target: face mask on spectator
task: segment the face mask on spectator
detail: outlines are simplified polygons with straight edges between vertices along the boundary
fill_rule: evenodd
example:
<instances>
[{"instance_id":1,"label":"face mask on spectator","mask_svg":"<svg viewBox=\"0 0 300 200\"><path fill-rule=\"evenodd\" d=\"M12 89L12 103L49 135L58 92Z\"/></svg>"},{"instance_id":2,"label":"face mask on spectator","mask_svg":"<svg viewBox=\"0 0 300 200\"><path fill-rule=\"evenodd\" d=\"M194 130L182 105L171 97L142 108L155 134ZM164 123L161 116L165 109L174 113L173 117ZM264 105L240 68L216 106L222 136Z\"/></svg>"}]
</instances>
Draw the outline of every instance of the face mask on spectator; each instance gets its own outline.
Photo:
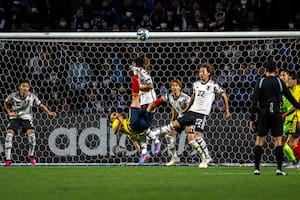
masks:
<instances>
[{"instance_id":1,"label":"face mask on spectator","mask_svg":"<svg viewBox=\"0 0 300 200\"><path fill-rule=\"evenodd\" d=\"M37 8L36 7L32 7L31 10L32 13L36 13L37 12Z\"/></svg>"},{"instance_id":2,"label":"face mask on spectator","mask_svg":"<svg viewBox=\"0 0 300 200\"><path fill-rule=\"evenodd\" d=\"M132 16L132 12L127 12L125 13L127 17L131 17Z\"/></svg>"},{"instance_id":3,"label":"face mask on spectator","mask_svg":"<svg viewBox=\"0 0 300 200\"><path fill-rule=\"evenodd\" d=\"M290 29L294 29L295 27L293 22L292 22L288 23L289 30Z\"/></svg>"},{"instance_id":4,"label":"face mask on spectator","mask_svg":"<svg viewBox=\"0 0 300 200\"><path fill-rule=\"evenodd\" d=\"M66 21L65 20L61 20L63 21L59 21L61 22L59 23L61 27L65 27L66 25Z\"/></svg>"},{"instance_id":5,"label":"face mask on spectator","mask_svg":"<svg viewBox=\"0 0 300 200\"><path fill-rule=\"evenodd\" d=\"M200 22L198 22L197 25L200 30L203 29L204 25L204 23Z\"/></svg>"},{"instance_id":6,"label":"face mask on spectator","mask_svg":"<svg viewBox=\"0 0 300 200\"><path fill-rule=\"evenodd\" d=\"M167 27L167 23L161 23L160 25L162 29L165 29Z\"/></svg>"},{"instance_id":7,"label":"face mask on spectator","mask_svg":"<svg viewBox=\"0 0 300 200\"><path fill-rule=\"evenodd\" d=\"M85 29L89 29L89 27L90 27L88 22L84 22L86 23L83 23L83 28Z\"/></svg>"}]
</instances>

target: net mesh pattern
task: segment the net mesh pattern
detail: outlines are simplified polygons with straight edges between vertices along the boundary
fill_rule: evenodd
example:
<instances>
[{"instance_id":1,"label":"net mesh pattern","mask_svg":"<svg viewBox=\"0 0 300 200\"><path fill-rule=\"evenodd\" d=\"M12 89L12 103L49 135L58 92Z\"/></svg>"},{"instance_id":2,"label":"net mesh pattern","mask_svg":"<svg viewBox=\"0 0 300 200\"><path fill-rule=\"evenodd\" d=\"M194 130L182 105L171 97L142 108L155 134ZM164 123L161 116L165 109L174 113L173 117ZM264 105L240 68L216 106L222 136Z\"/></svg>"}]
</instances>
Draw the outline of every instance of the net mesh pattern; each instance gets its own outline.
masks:
<instances>
[{"instance_id":1,"label":"net mesh pattern","mask_svg":"<svg viewBox=\"0 0 300 200\"><path fill-rule=\"evenodd\" d=\"M34 107L34 122L37 137L36 156L38 162L43 163L71 162L84 163L103 163L138 162L138 156L131 142L123 135L120 139L120 144L128 149L126 153L116 155L112 150L116 143L116 138L110 131L110 125L107 121L107 115L112 111L116 110L126 116L128 112L131 97L129 65L134 57L138 55L143 55L147 62L146 67L153 78L157 94L159 86L166 85L173 79L180 79L184 84L183 91L190 95L192 91L192 84L197 78L199 64L205 62L213 63L215 70L214 79L224 88L229 98L230 108L232 115L229 120L225 120L223 115L224 105L221 99L216 100L208 120L204 135L215 163L248 163L253 161L254 134L250 133L248 126L249 116L250 98L256 81L264 72L263 64L271 55L279 66L295 72L299 71L300 44L298 39L279 39L214 39L213 41L196 39L183 40L149 40L145 42L138 42L134 40L60 40L54 41L44 40L0 40L0 48L1 104L8 94L17 90L17 85L20 79L30 79L32 86L32 91L52 110L58 112L58 117L52 118L38 109ZM177 135L178 153L183 163L196 163L200 161L196 153L187 143L185 132ZM27 158L28 140L24 133L20 132L14 137L13 144L12 157L15 162L25 162ZM171 110L169 103L165 103L158 110L154 118L153 127L164 125L170 122ZM1 129L0 148L2 162L4 159L4 149L5 133L8 119L1 105ZM162 137L163 144L161 153L150 160L150 162L167 162L170 158L165 139ZM272 164L275 160L272 152L274 147L269 136L267 142L262 160ZM149 149L154 152L154 144L149 144Z\"/></svg>"}]
</instances>

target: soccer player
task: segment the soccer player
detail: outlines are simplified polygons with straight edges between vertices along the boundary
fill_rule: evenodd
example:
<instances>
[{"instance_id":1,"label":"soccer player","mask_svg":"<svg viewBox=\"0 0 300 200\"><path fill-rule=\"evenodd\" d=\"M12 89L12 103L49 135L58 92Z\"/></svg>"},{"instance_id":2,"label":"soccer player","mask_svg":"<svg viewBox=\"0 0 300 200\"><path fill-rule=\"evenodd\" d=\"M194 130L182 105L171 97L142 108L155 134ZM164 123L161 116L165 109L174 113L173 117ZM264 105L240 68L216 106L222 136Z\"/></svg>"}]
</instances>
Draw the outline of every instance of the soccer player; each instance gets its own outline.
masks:
<instances>
[{"instance_id":1,"label":"soccer player","mask_svg":"<svg viewBox=\"0 0 300 200\"><path fill-rule=\"evenodd\" d=\"M249 127L251 132L257 132L257 133L254 151L254 164L255 166L254 175L260 175L260 162L263 151L263 146L265 139L265 137L271 129L271 134L274 138L275 154L277 162L277 167L276 174L284 176L287 174L282 170L283 154L282 134L283 132L283 123L281 114L280 109L280 104L282 101L282 93L292 104L292 105L298 109L300 108L300 106L294 98L284 83L280 78L276 76L276 64L272 61L270 61L265 64L266 70L265 76L260 79L257 83L254 89L253 96L253 100L252 107L250 111L250 120ZM257 127L255 125L255 121L257 112L258 116Z\"/></svg>"},{"instance_id":2,"label":"soccer player","mask_svg":"<svg viewBox=\"0 0 300 200\"><path fill-rule=\"evenodd\" d=\"M131 66L130 64L130 69L133 71L134 75L138 75L139 80L139 84L140 92L139 90L141 108L145 110L147 109L148 105L155 101L157 98L154 88L154 86L152 78L149 73L144 67L145 63L145 58L141 57L143 56L137 56L133 61ZM155 148L154 155L157 155L160 151L161 147L161 143L158 137L154 140ZM148 133L150 130L150 126L147 131Z\"/></svg>"},{"instance_id":3,"label":"soccer player","mask_svg":"<svg viewBox=\"0 0 300 200\"><path fill-rule=\"evenodd\" d=\"M293 114L289 115L283 114L284 122L283 127L283 133L282 137L283 141L283 151L286 156L292 163L291 167L294 167L298 162L298 161L295 156L293 150L289 144L287 143L287 139L290 132L293 119L294 115ZM279 75L280 75L280 79L289 87L290 91L291 91L289 84L289 81L291 78L288 71L283 69L284 70L280 70ZM281 109L281 113L285 113L292 109L292 104L287 100L285 96L282 96L283 103ZM294 97L293 93L292 94Z\"/></svg>"},{"instance_id":4,"label":"soccer player","mask_svg":"<svg viewBox=\"0 0 300 200\"><path fill-rule=\"evenodd\" d=\"M190 100L190 97L186 94L181 91L182 87L182 82L177 79L173 79L169 84L170 88L172 92L169 94L168 99L172 107L171 114L171 121L172 121L182 116L182 110L184 110L188 104ZM175 140L176 142L176 135L184 130L184 127L181 127L164 134L168 134L165 136L167 143L167 147L169 150L172 156L171 160L166 165L166 166L170 166L180 162L180 158L177 156L176 149ZM162 134L160 131L156 131L156 135L150 131L149 136L150 138L154 139Z\"/></svg>"},{"instance_id":5,"label":"soccer player","mask_svg":"<svg viewBox=\"0 0 300 200\"><path fill-rule=\"evenodd\" d=\"M300 147L299 138L300 134L299 130L300 116L300 111L293 107L292 107L285 113L282 116L290 119L290 129L289 134L286 141L286 145L287 145L292 148L294 154L296 158L293 162L293 163L294 168L297 163L298 165L298 160L300 160ZM288 86L290 89L291 93L298 103L299 101L300 103L300 90L299 79L296 74L290 74L288 82Z\"/></svg>"},{"instance_id":6,"label":"soccer player","mask_svg":"<svg viewBox=\"0 0 300 200\"><path fill-rule=\"evenodd\" d=\"M156 130L159 133L169 132L178 128L192 126L193 128L188 131L187 135L189 143L197 152L201 157L201 162L199 165L200 168L208 168L208 163L212 161L205 141L202 136L206 123L206 119L210 112L214 101L216 96L217 95L222 97L224 101L225 107L225 118L229 118L230 116L229 106L228 102L228 98L224 90L214 81L210 78L213 73L213 67L210 63L205 63L200 65L199 70L199 74L200 80L194 82L193 87L193 93L190 100L189 104L187 106L182 112L183 115L175 120L171 121L171 123Z\"/></svg>"},{"instance_id":7,"label":"soccer player","mask_svg":"<svg viewBox=\"0 0 300 200\"><path fill-rule=\"evenodd\" d=\"M34 94L30 92L31 86L29 80L22 80L19 84L17 92L12 93L5 99L4 103L4 107L9 117L9 123L7 128L7 132L5 140L5 154L6 160L4 164L5 168L6 167L12 164L11 155L12 143L14 134L17 134L18 129L22 128L22 131L28 135L29 147L28 155L28 159L32 165L37 164L35 159L34 154L36 143L35 129L33 125L33 120L32 107L37 106L51 116L56 116L56 113L49 110L46 105L42 104L38 97Z\"/></svg>"},{"instance_id":8,"label":"soccer player","mask_svg":"<svg viewBox=\"0 0 300 200\"><path fill-rule=\"evenodd\" d=\"M137 138L138 136L143 135L146 131L151 125L155 110L156 107L163 103L164 99L166 99L168 94L166 89L163 88L161 96L155 101L148 105L146 111L142 110L140 103L140 98L139 93L140 89L139 86L138 75L134 75L132 83L132 101L130 107L130 118L124 118L120 113L114 112L109 115L109 118L112 123L113 134L117 134L120 132L125 133L133 142L133 143L139 152L139 148ZM141 141L141 152L139 164L142 165L151 157L147 150L147 144L145 141Z\"/></svg>"}]
</instances>

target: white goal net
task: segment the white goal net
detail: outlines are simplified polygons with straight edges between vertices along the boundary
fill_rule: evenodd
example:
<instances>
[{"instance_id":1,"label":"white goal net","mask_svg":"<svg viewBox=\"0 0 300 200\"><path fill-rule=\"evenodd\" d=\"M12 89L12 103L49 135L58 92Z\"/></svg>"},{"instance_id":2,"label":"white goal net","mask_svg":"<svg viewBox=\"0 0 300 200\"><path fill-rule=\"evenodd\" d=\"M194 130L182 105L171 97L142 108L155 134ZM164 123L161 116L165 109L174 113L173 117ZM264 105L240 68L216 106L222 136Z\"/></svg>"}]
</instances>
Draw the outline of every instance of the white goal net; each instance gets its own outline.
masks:
<instances>
[{"instance_id":1,"label":"white goal net","mask_svg":"<svg viewBox=\"0 0 300 200\"><path fill-rule=\"evenodd\" d=\"M114 155L113 148L116 144L116 138L110 131L110 125L107 121L107 116L113 109L127 115L130 102L131 87L130 89L131 78L128 74L128 68L133 57L142 52L149 62L148 68L153 78L158 94L158 88L163 85L168 86L168 82L173 79L180 79L184 84L184 92L191 94L192 84L195 80L199 64L207 61L213 64L215 68L215 78L228 94L232 116L229 120L224 120L223 113L224 106L221 100L216 101L208 120L204 136L216 164L229 163L249 163L253 161L254 134L250 133L248 128L250 99L255 82L264 71L263 64L271 55L279 67L299 72L300 45L299 40L299 32L253 32L249 33L150 33L151 39L144 42L138 41L135 37L135 33L35 33L0 34L0 70L1 82L0 86L1 96L0 125L1 129L0 146L1 160L4 161L4 149L5 133L8 120L3 107L3 101L8 94L17 90L16 86L20 79L30 79L34 91L43 102L59 114L56 118L50 118L40 110L34 108L34 122L37 137L36 158L38 163L103 163L138 162L138 156L133 146L124 135L120 139L120 145L126 147L127 152L121 155ZM198 163L199 159L196 153L187 143L185 132L177 136L178 154L184 164ZM19 132L14 138L12 154L13 161L21 163L26 162L27 154L27 138L24 133ZM155 115L153 127L167 124L170 120L170 104L164 104ZM149 162L158 163L165 163L170 159L165 140L161 138L163 142L162 151L159 155L152 158ZM274 163L273 147L270 136L263 155L263 162ZM148 148L153 152L155 146L151 143Z\"/></svg>"}]
</instances>

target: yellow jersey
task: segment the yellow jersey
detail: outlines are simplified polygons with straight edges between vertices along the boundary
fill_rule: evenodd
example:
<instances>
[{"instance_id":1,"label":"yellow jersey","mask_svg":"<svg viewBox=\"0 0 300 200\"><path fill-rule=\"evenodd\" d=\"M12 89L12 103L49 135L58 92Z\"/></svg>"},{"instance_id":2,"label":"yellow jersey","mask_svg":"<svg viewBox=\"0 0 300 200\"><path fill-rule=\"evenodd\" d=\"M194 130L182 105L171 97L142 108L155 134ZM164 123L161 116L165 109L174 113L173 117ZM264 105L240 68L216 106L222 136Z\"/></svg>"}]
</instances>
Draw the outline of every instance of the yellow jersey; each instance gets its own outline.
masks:
<instances>
[{"instance_id":1,"label":"yellow jersey","mask_svg":"<svg viewBox=\"0 0 300 200\"><path fill-rule=\"evenodd\" d=\"M300 85L296 85L295 87L291 89L291 93L294 98L295 98L297 102L300 102ZM296 110L292 115L297 118L297 121L300 121L300 110Z\"/></svg>"},{"instance_id":2,"label":"yellow jersey","mask_svg":"<svg viewBox=\"0 0 300 200\"><path fill-rule=\"evenodd\" d=\"M133 137L138 135L142 135L145 133L143 132L131 130L130 126L129 128L130 123L130 119L128 118L124 119L121 120L121 121L117 119L114 120L112 124L112 128L114 129L118 127L121 122L121 126L120 131L121 132L125 134L130 138L134 138Z\"/></svg>"}]
</instances>

